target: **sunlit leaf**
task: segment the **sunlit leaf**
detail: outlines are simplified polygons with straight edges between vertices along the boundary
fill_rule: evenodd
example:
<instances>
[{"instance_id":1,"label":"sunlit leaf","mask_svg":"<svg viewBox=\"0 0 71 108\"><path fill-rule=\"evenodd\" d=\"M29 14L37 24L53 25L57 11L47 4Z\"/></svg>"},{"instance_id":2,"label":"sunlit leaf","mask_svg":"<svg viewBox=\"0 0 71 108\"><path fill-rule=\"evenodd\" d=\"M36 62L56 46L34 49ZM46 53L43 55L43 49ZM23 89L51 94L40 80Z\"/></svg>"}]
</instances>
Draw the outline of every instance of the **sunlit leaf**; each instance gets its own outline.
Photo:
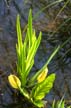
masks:
<instances>
[{"instance_id":1,"label":"sunlit leaf","mask_svg":"<svg viewBox=\"0 0 71 108\"><path fill-rule=\"evenodd\" d=\"M23 90L20 86L20 89L19 89L22 95L26 97L27 99L31 99L30 98L29 94L26 89L23 88Z\"/></svg>"},{"instance_id":2,"label":"sunlit leaf","mask_svg":"<svg viewBox=\"0 0 71 108\"><path fill-rule=\"evenodd\" d=\"M21 88L21 83L18 77L14 75L9 75L8 78L10 84L13 88L18 89L19 89L20 86Z\"/></svg>"},{"instance_id":3,"label":"sunlit leaf","mask_svg":"<svg viewBox=\"0 0 71 108\"><path fill-rule=\"evenodd\" d=\"M69 107L65 107L65 105L64 94L62 98L60 101L55 102L55 99L52 104L52 108L67 108Z\"/></svg>"},{"instance_id":4,"label":"sunlit leaf","mask_svg":"<svg viewBox=\"0 0 71 108\"><path fill-rule=\"evenodd\" d=\"M28 23L28 31L29 35L28 33L29 39L29 41L30 45L29 43L30 47L32 43L32 37L33 33L32 26L32 12L31 8L29 12Z\"/></svg>"},{"instance_id":5,"label":"sunlit leaf","mask_svg":"<svg viewBox=\"0 0 71 108\"><path fill-rule=\"evenodd\" d=\"M44 102L41 100L37 100L39 101L34 101L34 103L37 107L42 108L40 107L44 107Z\"/></svg>"},{"instance_id":6,"label":"sunlit leaf","mask_svg":"<svg viewBox=\"0 0 71 108\"><path fill-rule=\"evenodd\" d=\"M34 100L40 100L44 98L47 93L49 93L53 85L55 78L55 74L52 74L48 76L43 82L39 83L34 87L32 91L32 95Z\"/></svg>"},{"instance_id":7,"label":"sunlit leaf","mask_svg":"<svg viewBox=\"0 0 71 108\"><path fill-rule=\"evenodd\" d=\"M65 106L65 101L63 101L61 105L62 108L66 107Z\"/></svg>"},{"instance_id":8,"label":"sunlit leaf","mask_svg":"<svg viewBox=\"0 0 71 108\"><path fill-rule=\"evenodd\" d=\"M52 104L52 108L55 108L55 99Z\"/></svg>"},{"instance_id":9,"label":"sunlit leaf","mask_svg":"<svg viewBox=\"0 0 71 108\"><path fill-rule=\"evenodd\" d=\"M29 84L30 82L32 86L34 82L37 78L39 74L43 71L53 58L59 50L60 48L60 46L56 47L55 49L46 62L40 70L30 79Z\"/></svg>"},{"instance_id":10,"label":"sunlit leaf","mask_svg":"<svg viewBox=\"0 0 71 108\"><path fill-rule=\"evenodd\" d=\"M20 53L22 46L22 36L20 23L20 17L21 16L17 15L17 20L16 25L17 31L18 43L18 47L19 53Z\"/></svg>"},{"instance_id":11,"label":"sunlit leaf","mask_svg":"<svg viewBox=\"0 0 71 108\"><path fill-rule=\"evenodd\" d=\"M26 63L27 63L26 67L26 71L28 69L32 60L33 59L34 59L36 52L40 44L41 40L42 33L40 32L39 36L38 37L34 42L31 47L28 53L27 59Z\"/></svg>"},{"instance_id":12,"label":"sunlit leaf","mask_svg":"<svg viewBox=\"0 0 71 108\"><path fill-rule=\"evenodd\" d=\"M41 41L41 37L42 33L40 31L38 38L36 38L36 34L34 29L33 31L32 22L32 11L31 8L29 12L28 23L26 35L23 43L22 39L23 41L22 36L22 32L20 24L20 17L18 14L17 17L16 25L17 31L17 35L18 41L16 45L17 59L17 69L18 75L20 78L21 84L23 88L25 86L27 82L27 78L30 72L30 71L34 64L34 58L37 50L39 46Z\"/></svg>"}]
</instances>

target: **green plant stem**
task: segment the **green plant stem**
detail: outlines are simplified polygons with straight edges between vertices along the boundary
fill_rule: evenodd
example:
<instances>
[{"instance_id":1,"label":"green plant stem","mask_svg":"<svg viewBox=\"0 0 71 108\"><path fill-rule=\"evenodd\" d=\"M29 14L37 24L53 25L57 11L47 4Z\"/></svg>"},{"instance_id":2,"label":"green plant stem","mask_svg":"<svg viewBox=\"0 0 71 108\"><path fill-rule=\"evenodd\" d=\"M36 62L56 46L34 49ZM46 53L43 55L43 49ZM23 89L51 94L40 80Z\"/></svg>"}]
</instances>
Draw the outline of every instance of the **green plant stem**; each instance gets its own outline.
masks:
<instances>
[{"instance_id":1,"label":"green plant stem","mask_svg":"<svg viewBox=\"0 0 71 108\"><path fill-rule=\"evenodd\" d=\"M24 96L28 99L30 99L30 97L27 91L24 90L26 89L22 89L21 86L19 89L21 94Z\"/></svg>"},{"instance_id":2,"label":"green plant stem","mask_svg":"<svg viewBox=\"0 0 71 108\"><path fill-rule=\"evenodd\" d=\"M35 82L34 81L41 72L42 71L45 69L52 59L59 50L60 48L60 46L58 46L53 52L43 67L33 76L29 82L31 85Z\"/></svg>"},{"instance_id":3,"label":"green plant stem","mask_svg":"<svg viewBox=\"0 0 71 108\"><path fill-rule=\"evenodd\" d=\"M69 37L61 46L60 48L63 48L71 39L71 37Z\"/></svg>"}]
</instances>

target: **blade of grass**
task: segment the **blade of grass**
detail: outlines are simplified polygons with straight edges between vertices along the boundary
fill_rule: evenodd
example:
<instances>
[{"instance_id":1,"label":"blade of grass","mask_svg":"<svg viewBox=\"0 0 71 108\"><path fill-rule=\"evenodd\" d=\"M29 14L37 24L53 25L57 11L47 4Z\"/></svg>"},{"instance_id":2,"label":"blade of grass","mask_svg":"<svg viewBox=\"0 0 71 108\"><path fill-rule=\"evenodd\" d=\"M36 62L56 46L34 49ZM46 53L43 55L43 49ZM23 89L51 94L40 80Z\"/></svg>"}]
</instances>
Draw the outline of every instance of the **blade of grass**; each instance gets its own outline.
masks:
<instances>
[{"instance_id":1,"label":"blade of grass","mask_svg":"<svg viewBox=\"0 0 71 108\"><path fill-rule=\"evenodd\" d=\"M48 5L43 8L38 12L37 12L33 18L34 21L45 9L46 9L54 5L56 5L56 4L61 2L65 0L58 0ZM26 25L24 30L22 31L25 32L26 30L28 25Z\"/></svg>"},{"instance_id":2,"label":"blade of grass","mask_svg":"<svg viewBox=\"0 0 71 108\"><path fill-rule=\"evenodd\" d=\"M22 46L22 36L20 23L20 17L21 16L17 15L17 22L16 22L17 34L18 41L19 53L20 53Z\"/></svg>"},{"instance_id":3,"label":"blade of grass","mask_svg":"<svg viewBox=\"0 0 71 108\"><path fill-rule=\"evenodd\" d=\"M26 70L26 72L29 67L31 62L31 61L34 57L36 52L41 40L41 31L37 40L35 40L35 41L30 49L28 53L26 64L27 64Z\"/></svg>"},{"instance_id":4,"label":"blade of grass","mask_svg":"<svg viewBox=\"0 0 71 108\"><path fill-rule=\"evenodd\" d=\"M61 13L69 2L71 0L67 0L67 2L65 2L64 6L60 9L56 17L55 18L54 23L59 15L60 13L61 15Z\"/></svg>"},{"instance_id":5,"label":"blade of grass","mask_svg":"<svg viewBox=\"0 0 71 108\"><path fill-rule=\"evenodd\" d=\"M29 37L30 48L32 44L32 12L30 8L30 10L28 20L28 29L29 29L28 31L29 35L28 33Z\"/></svg>"},{"instance_id":6,"label":"blade of grass","mask_svg":"<svg viewBox=\"0 0 71 108\"><path fill-rule=\"evenodd\" d=\"M59 50L60 48L60 46L58 46L53 52L43 67L33 76L29 82L31 84L32 86L32 84L37 77L47 66L56 54Z\"/></svg>"},{"instance_id":7,"label":"blade of grass","mask_svg":"<svg viewBox=\"0 0 71 108\"><path fill-rule=\"evenodd\" d=\"M67 22L71 20L71 17L69 18L60 25L51 35L53 36L56 32L64 26Z\"/></svg>"},{"instance_id":8,"label":"blade of grass","mask_svg":"<svg viewBox=\"0 0 71 108\"><path fill-rule=\"evenodd\" d=\"M65 105L64 104L64 101L63 100L65 95L63 95L63 96L59 103L58 104L58 108L65 108L61 106Z\"/></svg>"},{"instance_id":9,"label":"blade of grass","mask_svg":"<svg viewBox=\"0 0 71 108\"><path fill-rule=\"evenodd\" d=\"M41 9L39 12L37 12L33 18L34 21L40 13L41 14L45 9L46 9L54 5L56 5L56 4L61 2L65 0L58 0L54 2L53 2L50 4Z\"/></svg>"}]
</instances>

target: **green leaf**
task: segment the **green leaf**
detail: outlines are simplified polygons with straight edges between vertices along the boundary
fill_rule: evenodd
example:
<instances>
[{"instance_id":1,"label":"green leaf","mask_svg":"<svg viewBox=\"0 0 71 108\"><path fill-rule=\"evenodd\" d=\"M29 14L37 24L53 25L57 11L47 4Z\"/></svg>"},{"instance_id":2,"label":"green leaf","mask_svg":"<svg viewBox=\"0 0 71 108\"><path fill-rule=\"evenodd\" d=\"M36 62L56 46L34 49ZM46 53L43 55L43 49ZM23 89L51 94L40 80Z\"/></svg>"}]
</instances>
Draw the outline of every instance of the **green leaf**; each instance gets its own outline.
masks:
<instances>
[{"instance_id":1,"label":"green leaf","mask_svg":"<svg viewBox=\"0 0 71 108\"><path fill-rule=\"evenodd\" d=\"M43 107L44 107L44 102L40 100L36 101L34 101L33 104L40 108Z\"/></svg>"},{"instance_id":2,"label":"green leaf","mask_svg":"<svg viewBox=\"0 0 71 108\"><path fill-rule=\"evenodd\" d=\"M30 8L28 20L28 24L26 36L23 44L22 39L22 35L20 23L20 17L18 14L17 17L16 27L17 29L17 34L18 42L16 46L17 58L17 71L19 75L22 85L22 87L24 87L27 81L27 77L29 74L32 67L34 63L34 59L35 55L40 43L41 39L41 31L38 37L37 39L36 37L35 30L33 30L32 25L32 12Z\"/></svg>"},{"instance_id":3,"label":"green leaf","mask_svg":"<svg viewBox=\"0 0 71 108\"><path fill-rule=\"evenodd\" d=\"M17 34L18 41L19 53L21 52L22 44L22 36L20 24L20 17L21 16L17 15L17 22L16 22Z\"/></svg>"},{"instance_id":4,"label":"green leaf","mask_svg":"<svg viewBox=\"0 0 71 108\"><path fill-rule=\"evenodd\" d=\"M64 108L65 104L65 101L63 101L61 105L61 108Z\"/></svg>"},{"instance_id":5,"label":"green leaf","mask_svg":"<svg viewBox=\"0 0 71 108\"><path fill-rule=\"evenodd\" d=\"M30 49L28 53L26 64L27 64L26 70L26 72L29 67L32 60L33 58L34 60L34 57L39 46L41 39L41 33L40 31L39 37L35 40Z\"/></svg>"},{"instance_id":6,"label":"green leaf","mask_svg":"<svg viewBox=\"0 0 71 108\"><path fill-rule=\"evenodd\" d=\"M55 108L55 99L52 104L52 108Z\"/></svg>"},{"instance_id":7,"label":"green leaf","mask_svg":"<svg viewBox=\"0 0 71 108\"><path fill-rule=\"evenodd\" d=\"M32 96L34 100L39 100L43 99L46 94L49 93L53 85L55 78L55 74L52 74L48 76L43 82L36 85L32 90Z\"/></svg>"},{"instance_id":8,"label":"green leaf","mask_svg":"<svg viewBox=\"0 0 71 108\"><path fill-rule=\"evenodd\" d=\"M58 51L59 51L60 47L59 45L56 49L55 47L55 49L48 59L47 61L41 69L30 79L29 84L33 85L34 82L37 78L40 73L44 70L53 58Z\"/></svg>"},{"instance_id":9,"label":"green leaf","mask_svg":"<svg viewBox=\"0 0 71 108\"><path fill-rule=\"evenodd\" d=\"M64 103L66 102L62 99L64 99L64 95L60 101L59 100L57 104L58 108L64 108Z\"/></svg>"},{"instance_id":10,"label":"green leaf","mask_svg":"<svg viewBox=\"0 0 71 108\"><path fill-rule=\"evenodd\" d=\"M31 48L32 40L32 33L33 35L32 30L32 12L31 8L29 12L28 23L28 31L29 35L28 33L29 37L29 45Z\"/></svg>"},{"instance_id":11,"label":"green leaf","mask_svg":"<svg viewBox=\"0 0 71 108\"><path fill-rule=\"evenodd\" d=\"M21 86L19 89L21 93L22 95L23 93L23 97L24 96L28 99L30 99L28 92L27 93L26 89L23 88L22 90Z\"/></svg>"},{"instance_id":12,"label":"green leaf","mask_svg":"<svg viewBox=\"0 0 71 108\"><path fill-rule=\"evenodd\" d=\"M34 64L34 58L31 62L29 67L27 71L26 72L26 78L30 72L30 71Z\"/></svg>"}]
</instances>

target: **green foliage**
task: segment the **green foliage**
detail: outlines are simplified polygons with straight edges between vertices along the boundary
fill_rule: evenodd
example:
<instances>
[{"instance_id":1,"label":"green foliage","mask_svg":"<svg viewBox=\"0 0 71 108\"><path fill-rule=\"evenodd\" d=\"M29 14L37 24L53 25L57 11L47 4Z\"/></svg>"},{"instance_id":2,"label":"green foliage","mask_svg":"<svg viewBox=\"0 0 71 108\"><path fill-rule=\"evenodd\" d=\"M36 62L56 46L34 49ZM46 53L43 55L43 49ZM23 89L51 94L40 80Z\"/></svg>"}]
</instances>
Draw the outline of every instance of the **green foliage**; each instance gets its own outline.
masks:
<instances>
[{"instance_id":1,"label":"green foliage","mask_svg":"<svg viewBox=\"0 0 71 108\"><path fill-rule=\"evenodd\" d=\"M55 74L53 74L49 75L43 82L37 84L32 90L32 96L34 100L39 100L43 99L46 94L49 93L49 92L53 85L53 83L55 79Z\"/></svg>"},{"instance_id":2,"label":"green foliage","mask_svg":"<svg viewBox=\"0 0 71 108\"><path fill-rule=\"evenodd\" d=\"M65 101L61 99L61 101L58 101L56 104L54 99L53 103L52 108L65 108Z\"/></svg>"},{"instance_id":3,"label":"green foliage","mask_svg":"<svg viewBox=\"0 0 71 108\"><path fill-rule=\"evenodd\" d=\"M52 74L48 76L43 82L37 84L36 86L32 89L32 92L31 95L32 95L33 100L38 107L38 103L40 107L42 107L42 103L43 103L41 100L44 98L46 94L49 93L53 85L53 83L55 79L55 74ZM36 102L39 102L39 103ZM40 103L40 104L39 103Z\"/></svg>"},{"instance_id":4,"label":"green foliage","mask_svg":"<svg viewBox=\"0 0 71 108\"><path fill-rule=\"evenodd\" d=\"M64 95L61 100L56 102L54 101L56 100L53 101L52 108L71 108L71 106L69 106L65 107L65 104Z\"/></svg>"},{"instance_id":5,"label":"green foliage","mask_svg":"<svg viewBox=\"0 0 71 108\"><path fill-rule=\"evenodd\" d=\"M43 70L44 72L44 70L50 62L57 52L59 51L60 47L61 46L59 46L55 48L53 52L48 59L41 69L29 80L30 84L33 85L34 83L34 82L38 76Z\"/></svg>"},{"instance_id":6,"label":"green foliage","mask_svg":"<svg viewBox=\"0 0 71 108\"><path fill-rule=\"evenodd\" d=\"M17 17L17 26L16 24L17 28L17 37L18 35L17 39L18 37L18 42L16 46L17 56L17 72L18 72L23 88L25 86L27 81L27 77L34 63L34 57L35 55L41 40L41 35L42 35L41 31L39 35L37 39L36 37L35 30L32 29L32 18L31 9L30 11L28 21L28 26L26 36L23 44L22 40L22 36L20 24L19 19L20 21L19 14Z\"/></svg>"},{"instance_id":7,"label":"green foliage","mask_svg":"<svg viewBox=\"0 0 71 108\"><path fill-rule=\"evenodd\" d=\"M28 78L30 71L34 64L34 58L37 50L40 44L41 40L42 33L40 32L38 37L36 37L36 34L34 29L33 31L32 22L32 13L30 9L28 20L28 23L26 35L23 43L22 37L22 33L20 23L20 17L18 14L17 19L16 25L17 31L17 35L18 41L16 45L17 59L17 70L19 78L18 78L14 75L10 75L13 76L9 81L11 85L15 88L19 85L18 82L22 82L21 83L18 89L19 89L20 93L24 96L31 102L38 107L44 107L44 103L42 99L44 98L47 93L49 93L53 85L55 78L55 74L52 74L47 77L47 72L45 71L48 71L47 66L58 51L60 48L60 46L59 46L56 48L55 49L44 65L37 73L28 79ZM42 77L43 75L43 79ZM15 80L16 79L18 80Z\"/></svg>"}]
</instances>

